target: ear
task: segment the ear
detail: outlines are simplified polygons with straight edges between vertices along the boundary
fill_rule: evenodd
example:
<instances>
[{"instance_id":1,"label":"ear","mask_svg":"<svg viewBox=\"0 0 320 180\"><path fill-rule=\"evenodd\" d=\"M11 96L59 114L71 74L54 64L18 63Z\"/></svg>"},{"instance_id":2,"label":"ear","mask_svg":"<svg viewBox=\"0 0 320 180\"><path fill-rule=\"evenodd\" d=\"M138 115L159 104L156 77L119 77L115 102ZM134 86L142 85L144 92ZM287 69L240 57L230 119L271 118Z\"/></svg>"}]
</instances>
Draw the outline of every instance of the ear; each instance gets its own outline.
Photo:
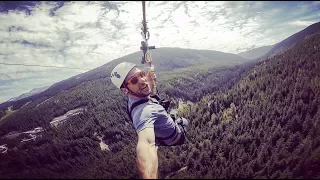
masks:
<instances>
[{"instance_id":1,"label":"ear","mask_svg":"<svg viewBox=\"0 0 320 180\"><path fill-rule=\"evenodd\" d=\"M121 88L121 91L126 94L130 93L128 92L130 91L126 88Z\"/></svg>"}]
</instances>

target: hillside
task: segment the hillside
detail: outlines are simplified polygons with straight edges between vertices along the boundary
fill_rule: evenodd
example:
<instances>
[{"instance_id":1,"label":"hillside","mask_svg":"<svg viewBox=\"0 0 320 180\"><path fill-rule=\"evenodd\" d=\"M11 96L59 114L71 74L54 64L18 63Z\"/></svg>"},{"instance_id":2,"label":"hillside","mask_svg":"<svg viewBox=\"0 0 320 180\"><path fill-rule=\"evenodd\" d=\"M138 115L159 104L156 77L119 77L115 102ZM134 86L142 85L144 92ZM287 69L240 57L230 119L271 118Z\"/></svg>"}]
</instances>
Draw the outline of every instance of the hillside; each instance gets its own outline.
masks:
<instances>
[{"instance_id":1,"label":"hillside","mask_svg":"<svg viewBox=\"0 0 320 180\"><path fill-rule=\"evenodd\" d=\"M256 48L243 52L236 54L238 55L245 58L249 59L253 59L258 58L268 53L274 46L275 45L271 45L269 46L264 46Z\"/></svg>"},{"instance_id":2,"label":"hillside","mask_svg":"<svg viewBox=\"0 0 320 180\"><path fill-rule=\"evenodd\" d=\"M192 120L192 125L189 136L189 142L187 146L178 148L168 158L182 163L177 165L177 169L187 166L187 170L177 174L171 178L260 178L265 179L320 178L319 170L320 166L320 111L319 107L320 99L320 67L319 63L320 55L320 33L313 35L298 43L291 49L280 55L275 56L259 63L248 75L230 89L226 89L220 92L205 97L198 103L183 112L182 115ZM169 150L160 149L166 154L171 154ZM170 168L165 168L160 172L167 173ZM163 164L162 167L173 167L169 165Z\"/></svg>"},{"instance_id":3,"label":"hillside","mask_svg":"<svg viewBox=\"0 0 320 180\"><path fill-rule=\"evenodd\" d=\"M28 92L20 95L20 96L13 98L12 97L9 101L8 99L9 103L11 101L16 101L32 96L40 93L44 91L49 88L49 86L45 86L47 87L35 88Z\"/></svg>"},{"instance_id":4,"label":"hillside","mask_svg":"<svg viewBox=\"0 0 320 180\"><path fill-rule=\"evenodd\" d=\"M300 42L308 36L320 31L320 22L319 22L309 26L301 31L292 35L284 40L274 45L272 49L267 53L263 56L260 58L264 58L266 57L275 55L291 47Z\"/></svg>"}]
</instances>

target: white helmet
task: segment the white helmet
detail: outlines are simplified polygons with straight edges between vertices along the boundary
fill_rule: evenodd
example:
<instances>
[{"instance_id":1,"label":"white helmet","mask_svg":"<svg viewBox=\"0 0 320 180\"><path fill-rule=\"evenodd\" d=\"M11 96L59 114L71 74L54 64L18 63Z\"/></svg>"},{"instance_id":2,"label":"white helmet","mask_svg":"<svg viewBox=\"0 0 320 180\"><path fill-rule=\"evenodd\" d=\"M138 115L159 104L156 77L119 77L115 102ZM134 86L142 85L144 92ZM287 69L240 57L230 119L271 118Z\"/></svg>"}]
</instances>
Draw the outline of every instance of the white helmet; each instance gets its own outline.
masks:
<instances>
[{"instance_id":1,"label":"white helmet","mask_svg":"<svg viewBox=\"0 0 320 180\"><path fill-rule=\"evenodd\" d=\"M129 73L131 69L137 66L138 65L131 63L127 62L123 62L119 64L112 70L111 75L111 80L114 85L118 88L120 89L121 86L128 73Z\"/></svg>"}]
</instances>

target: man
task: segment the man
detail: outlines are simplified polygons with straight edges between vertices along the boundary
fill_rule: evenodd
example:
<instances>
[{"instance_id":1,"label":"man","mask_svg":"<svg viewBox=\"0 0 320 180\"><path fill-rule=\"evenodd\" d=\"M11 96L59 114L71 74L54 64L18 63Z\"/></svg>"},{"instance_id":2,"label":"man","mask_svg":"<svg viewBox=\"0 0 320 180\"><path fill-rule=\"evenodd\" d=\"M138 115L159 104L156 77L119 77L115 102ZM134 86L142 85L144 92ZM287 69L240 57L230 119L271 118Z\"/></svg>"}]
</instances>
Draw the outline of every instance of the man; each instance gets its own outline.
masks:
<instances>
[{"instance_id":1,"label":"man","mask_svg":"<svg viewBox=\"0 0 320 180\"><path fill-rule=\"evenodd\" d=\"M135 64L126 62L123 62L116 66L111 73L111 80L115 86L128 95L128 112L138 135L138 141L136 149L137 155L136 161L137 163L139 172L142 178L153 179L158 178L158 168L157 145L169 146L180 145L185 142L185 133L188 121L182 117L175 122L170 115L166 111L164 107L160 105L156 99L152 98L155 94L152 90L154 86L153 82L156 78L154 72L148 72L147 74L143 71L137 68ZM141 102L139 104L133 105L138 102Z\"/></svg>"}]
</instances>

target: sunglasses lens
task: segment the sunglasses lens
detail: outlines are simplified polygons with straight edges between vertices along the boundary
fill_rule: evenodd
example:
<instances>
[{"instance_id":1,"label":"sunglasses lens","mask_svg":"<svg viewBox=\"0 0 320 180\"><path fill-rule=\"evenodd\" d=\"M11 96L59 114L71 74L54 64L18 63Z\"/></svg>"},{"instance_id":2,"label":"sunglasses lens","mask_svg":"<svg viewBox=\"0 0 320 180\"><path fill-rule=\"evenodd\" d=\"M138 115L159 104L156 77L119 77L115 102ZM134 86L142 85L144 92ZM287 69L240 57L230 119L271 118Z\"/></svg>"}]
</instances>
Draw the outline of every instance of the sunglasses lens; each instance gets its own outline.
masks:
<instances>
[{"instance_id":1,"label":"sunglasses lens","mask_svg":"<svg viewBox=\"0 0 320 180\"><path fill-rule=\"evenodd\" d=\"M138 81L137 77L135 77L131 79L131 82L133 85L137 83Z\"/></svg>"},{"instance_id":2,"label":"sunglasses lens","mask_svg":"<svg viewBox=\"0 0 320 180\"><path fill-rule=\"evenodd\" d=\"M134 85L138 83L138 78L136 77L134 77L127 82L130 83ZM145 77L146 75L147 74L143 71L142 70L139 74L141 78Z\"/></svg>"}]
</instances>

